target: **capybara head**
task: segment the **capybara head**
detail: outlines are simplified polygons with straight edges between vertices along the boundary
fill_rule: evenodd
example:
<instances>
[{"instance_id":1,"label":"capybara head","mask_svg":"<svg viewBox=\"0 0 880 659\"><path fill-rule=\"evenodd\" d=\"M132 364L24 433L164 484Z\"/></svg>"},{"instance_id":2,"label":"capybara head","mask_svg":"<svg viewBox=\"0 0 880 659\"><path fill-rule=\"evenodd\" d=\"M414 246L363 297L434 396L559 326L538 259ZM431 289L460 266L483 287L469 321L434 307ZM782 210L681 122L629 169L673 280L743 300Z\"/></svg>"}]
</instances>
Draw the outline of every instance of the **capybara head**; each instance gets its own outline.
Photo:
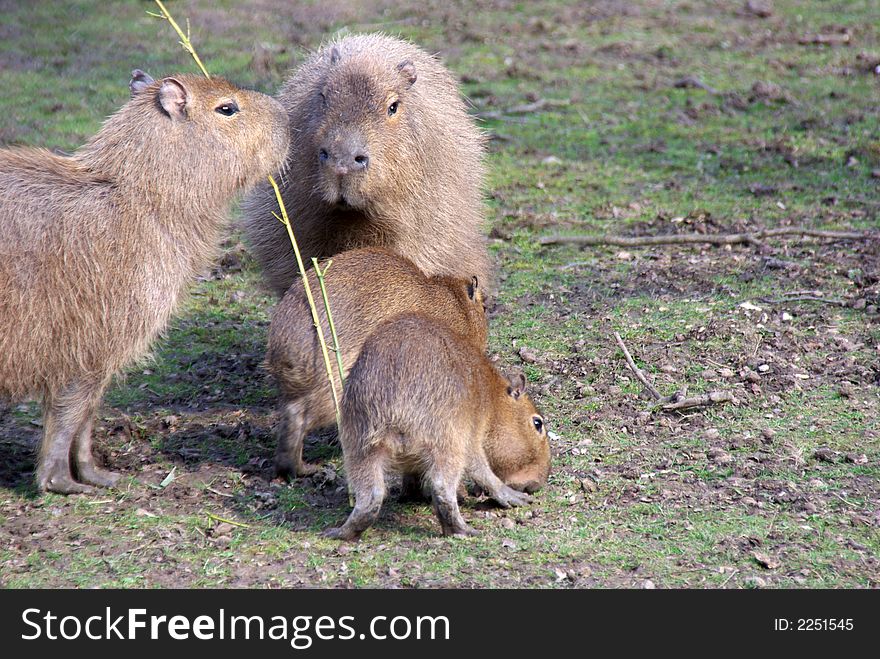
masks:
<instances>
[{"instance_id":1,"label":"capybara head","mask_svg":"<svg viewBox=\"0 0 880 659\"><path fill-rule=\"evenodd\" d=\"M129 85L132 97L129 108L109 119L108 125L130 132L139 131L144 139L129 141L130 153L126 154L134 163L139 156L160 157L162 162L152 162L151 176L171 170L182 175L177 184L190 180L196 171L209 170L214 174L212 185L217 196L228 194L230 190L248 189L264 178L266 172L277 172L284 164L289 144L288 117L282 106L274 99L258 92L241 89L220 78L208 78L192 75L178 75L157 80L140 70L134 70ZM137 144L144 144L144 154L136 153ZM113 135L114 131L103 130L97 139L106 134ZM155 121L157 112L165 121ZM164 148L156 149L156 143L164 144Z\"/></svg>"},{"instance_id":2,"label":"capybara head","mask_svg":"<svg viewBox=\"0 0 880 659\"><path fill-rule=\"evenodd\" d=\"M491 428L485 446L488 461L495 474L510 487L530 493L536 492L546 483L550 469L550 451L545 421L525 391L526 380L522 373L507 377L506 391L500 393L501 399L496 401L495 422Z\"/></svg>"},{"instance_id":3,"label":"capybara head","mask_svg":"<svg viewBox=\"0 0 880 659\"><path fill-rule=\"evenodd\" d=\"M409 171L431 155L420 154L417 115L419 108L409 104L412 88L419 83L417 67L411 60L391 61L377 57L375 52L348 53L343 55L335 45L326 52L328 63L326 78L317 88L311 101L315 120L312 149L318 172L318 188L326 202L363 209L370 199L397 195L392 186L404 186L407 182L399 180L399 172Z\"/></svg>"}]
</instances>

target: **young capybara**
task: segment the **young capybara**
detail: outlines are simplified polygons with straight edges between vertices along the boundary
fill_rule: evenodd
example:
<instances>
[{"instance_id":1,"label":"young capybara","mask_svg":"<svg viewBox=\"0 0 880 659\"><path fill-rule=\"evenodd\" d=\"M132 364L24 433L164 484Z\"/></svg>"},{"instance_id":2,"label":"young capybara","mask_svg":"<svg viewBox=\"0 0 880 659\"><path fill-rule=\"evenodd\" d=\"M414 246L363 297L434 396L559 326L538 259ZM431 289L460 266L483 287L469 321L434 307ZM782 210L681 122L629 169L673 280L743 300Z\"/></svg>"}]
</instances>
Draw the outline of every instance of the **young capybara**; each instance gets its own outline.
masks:
<instances>
[{"instance_id":1,"label":"young capybara","mask_svg":"<svg viewBox=\"0 0 880 659\"><path fill-rule=\"evenodd\" d=\"M364 248L344 252L333 257L325 279L331 311L339 340L344 371L348 372L357 358L365 340L383 321L401 313L420 311L443 320L480 350L486 350L487 329L482 290L477 278L460 279L446 276L427 277L409 259L380 248ZM270 326L266 362L280 389L280 417L275 471L281 476L305 476L315 472L316 466L303 462L302 451L304 438L311 430L332 424L335 419L335 411L325 366L301 279L294 283L276 307ZM309 281L317 300L317 306L326 339L330 341L330 333L315 274L310 270ZM342 391L334 359L333 370L338 394Z\"/></svg>"},{"instance_id":2,"label":"young capybara","mask_svg":"<svg viewBox=\"0 0 880 659\"><path fill-rule=\"evenodd\" d=\"M110 378L143 356L169 319L187 285L206 267L214 254L231 200L283 165L289 142L286 113L274 99L256 92L242 90L221 79L182 75L156 80L137 70L131 82L132 99L106 121L98 133L71 156L63 157L42 149L13 147L0 152L0 397L15 399L38 397L43 401L44 427L36 481L42 491L76 493L114 484L119 475L96 467L91 448L92 420Z\"/></svg>"},{"instance_id":3,"label":"young capybara","mask_svg":"<svg viewBox=\"0 0 880 659\"><path fill-rule=\"evenodd\" d=\"M421 475L432 491L433 506L445 535L472 535L477 533L462 520L456 494L465 473L503 507L521 505L532 500L525 492L540 489L549 475L550 453L544 421L524 391L524 376L508 379L496 370L484 353L436 320L420 314L406 314L385 322L369 337L349 374L343 399L340 436L349 488L355 495L355 507L343 526L325 531L328 536L354 541L377 519L385 493L385 473L391 469ZM488 457L489 452L506 454L509 465L519 465L514 473L503 473Z\"/></svg>"},{"instance_id":4,"label":"young capybara","mask_svg":"<svg viewBox=\"0 0 880 659\"><path fill-rule=\"evenodd\" d=\"M287 164L289 172L280 185L306 263L358 247L383 246L412 260L424 273L468 277L476 275L485 287L490 286L490 264L482 229L484 218L481 195L484 176L483 158L485 138L468 114L454 78L437 59L409 43L383 35L370 34L341 37L311 55L282 88L277 97L289 114L292 146ZM244 201L244 235L271 288L281 297L299 276L286 231L268 212L276 207L275 193L267 186L260 186Z\"/></svg>"}]
</instances>

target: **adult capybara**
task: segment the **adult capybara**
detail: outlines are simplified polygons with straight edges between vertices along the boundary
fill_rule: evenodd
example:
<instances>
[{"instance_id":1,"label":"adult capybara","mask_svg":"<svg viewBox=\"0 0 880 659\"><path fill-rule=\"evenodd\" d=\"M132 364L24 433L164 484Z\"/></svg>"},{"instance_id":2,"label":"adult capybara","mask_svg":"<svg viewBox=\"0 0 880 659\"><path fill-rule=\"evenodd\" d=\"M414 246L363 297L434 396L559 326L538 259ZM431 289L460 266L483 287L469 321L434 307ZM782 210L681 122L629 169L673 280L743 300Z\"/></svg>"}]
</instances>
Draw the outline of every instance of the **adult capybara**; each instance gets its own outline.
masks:
<instances>
[{"instance_id":1,"label":"adult capybara","mask_svg":"<svg viewBox=\"0 0 880 659\"><path fill-rule=\"evenodd\" d=\"M151 342L163 330L188 283L205 268L214 254L231 200L283 165L289 142L286 112L272 97L238 88L223 80L182 75L156 80L137 70L130 84L133 98L106 121L98 133L69 158L34 148L10 148L0 153L0 398L39 397L43 404L44 430L36 480L40 490L69 493L89 491L90 485L111 486L119 476L96 467L91 448L92 420L110 377L145 355Z\"/></svg>"},{"instance_id":2,"label":"adult capybara","mask_svg":"<svg viewBox=\"0 0 880 659\"><path fill-rule=\"evenodd\" d=\"M406 314L385 322L368 338L349 374L343 398L340 436L349 488L355 495L355 507L343 526L325 531L328 536L354 541L377 519L385 493L385 474L390 470L419 474L432 490L433 506L445 535L471 535L476 532L464 522L458 506L457 491L465 473L503 507L521 505L532 500L526 491L533 492L545 483L550 469L550 453L544 421L524 391L524 376L507 379L496 370L485 354L441 322L420 314ZM506 455L508 473L493 464L490 453Z\"/></svg>"},{"instance_id":3,"label":"adult capybara","mask_svg":"<svg viewBox=\"0 0 880 659\"><path fill-rule=\"evenodd\" d=\"M482 201L484 137L468 114L455 80L439 60L407 42L380 34L344 36L315 52L284 85L277 97L289 114L292 145L281 189L301 250L308 264L311 257L328 257L357 247L382 246L411 259L425 273L479 278L485 287L490 286L490 265L482 229L484 219ZM267 186L260 186L244 201L244 235L271 288L281 297L299 276L285 228L270 215L276 204L274 192Z\"/></svg>"},{"instance_id":4,"label":"adult capybara","mask_svg":"<svg viewBox=\"0 0 880 659\"><path fill-rule=\"evenodd\" d=\"M325 279L331 311L339 340L344 371L348 372L357 358L365 339L384 321L401 313L419 311L442 320L480 350L486 350L487 330L483 296L478 277L463 279L446 276L427 277L409 259L380 248L365 248L341 253L333 257ZM314 473L316 467L302 461L303 440L309 431L332 424L335 419L335 410L324 363L301 279L294 283L275 309L269 330L267 364L279 387L281 403L275 471L282 476L302 476ZM315 273L309 271L309 282L318 300L317 305L326 340L331 339ZM342 391L334 359L333 371L338 393Z\"/></svg>"}]
</instances>

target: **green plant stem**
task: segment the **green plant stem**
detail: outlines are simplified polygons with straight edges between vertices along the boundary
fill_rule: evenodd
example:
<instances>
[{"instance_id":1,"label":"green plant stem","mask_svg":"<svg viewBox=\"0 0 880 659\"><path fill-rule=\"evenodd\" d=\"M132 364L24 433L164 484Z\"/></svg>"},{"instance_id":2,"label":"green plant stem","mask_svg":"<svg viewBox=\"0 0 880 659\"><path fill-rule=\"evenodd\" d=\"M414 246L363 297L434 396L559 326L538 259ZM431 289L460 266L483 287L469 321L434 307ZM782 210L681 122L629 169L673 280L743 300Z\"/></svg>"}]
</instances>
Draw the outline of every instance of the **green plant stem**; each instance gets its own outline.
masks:
<instances>
[{"instance_id":1,"label":"green plant stem","mask_svg":"<svg viewBox=\"0 0 880 659\"><path fill-rule=\"evenodd\" d=\"M330 304L325 284L325 276L332 263L332 260L328 261L322 272L319 266L318 259L313 257L312 260L321 291L333 343L333 350L335 354L341 384L344 390L345 377L340 347L334 321L332 316Z\"/></svg>"},{"instance_id":2,"label":"green plant stem","mask_svg":"<svg viewBox=\"0 0 880 659\"><path fill-rule=\"evenodd\" d=\"M328 349L319 318L304 264L278 187L273 177L269 176L268 179L274 191L282 213L280 217L273 211L273 216L281 222L287 230L302 278L304 287L321 348L330 385L336 413L337 427L339 427L341 418L340 413L339 400L332 372ZM329 307L327 310L329 319Z\"/></svg>"}]
</instances>

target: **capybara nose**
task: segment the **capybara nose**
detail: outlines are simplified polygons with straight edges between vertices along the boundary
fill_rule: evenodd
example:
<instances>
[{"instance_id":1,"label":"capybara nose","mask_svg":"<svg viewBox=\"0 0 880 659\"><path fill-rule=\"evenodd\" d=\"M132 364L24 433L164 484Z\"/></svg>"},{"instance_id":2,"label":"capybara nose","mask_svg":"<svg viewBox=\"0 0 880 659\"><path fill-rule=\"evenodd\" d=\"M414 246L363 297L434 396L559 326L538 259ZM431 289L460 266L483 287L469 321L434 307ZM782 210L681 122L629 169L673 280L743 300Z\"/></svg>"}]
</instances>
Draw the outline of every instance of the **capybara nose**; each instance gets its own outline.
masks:
<instances>
[{"instance_id":1,"label":"capybara nose","mask_svg":"<svg viewBox=\"0 0 880 659\"><path fill-rule=\"evenodd\" d=\"M353 170L364 169L368 168L369 160L369 156L363 153L354 156L353 160L354 164L352 168Z\"/></svg>"}]
</instances>

